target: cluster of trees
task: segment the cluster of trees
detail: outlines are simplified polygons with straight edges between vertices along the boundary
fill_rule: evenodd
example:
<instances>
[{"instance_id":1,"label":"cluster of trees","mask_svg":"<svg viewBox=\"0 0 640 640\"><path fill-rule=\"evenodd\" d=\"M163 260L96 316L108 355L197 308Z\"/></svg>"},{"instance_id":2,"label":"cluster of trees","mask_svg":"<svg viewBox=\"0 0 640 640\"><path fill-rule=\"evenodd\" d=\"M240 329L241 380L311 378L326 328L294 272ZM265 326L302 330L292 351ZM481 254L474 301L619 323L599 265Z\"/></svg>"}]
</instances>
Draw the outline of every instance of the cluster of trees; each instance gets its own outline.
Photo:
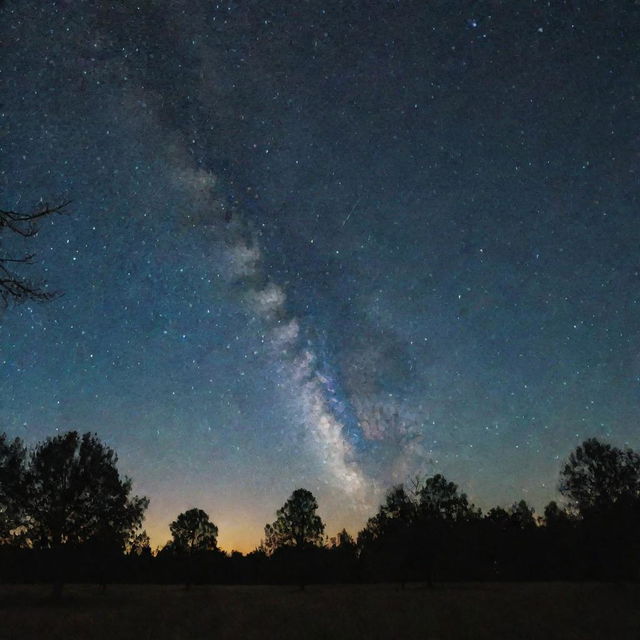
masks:
<instances>
[{"instance_id":1,"label":"cluster of trees","mask_svg":"<svg viewBox=\"0 0 640 640\"><path fill-rule=\"evenodd\" d=\"M277 512L275 522L265 525L265 535L259 547L249 555L223 553L217 546L218 529L203 510L194 508L181 513L170 525L172 539L154 554L141 525L149 499L131 494L131 480L118 474L116 454L93 435L70 432L50 438L28 451L19 439L11 441L0 434L0 581L50 581L59 595L65 581L92 581L103 584L112 581L151 582L290 583L380 581L488 580L583 579L638 579L640 566L640 455L590 438L572 452L561 471L559 489L565 500L564 507L550 501L539 518L523 499L508 508L494 507L484 515L455 484L439 474L390 489L383 503L355 539L345 530L328 540L313 493L298 488Z\"/></svg>"},{"instance_id":2,"label":"cluster of trees","mask_svg":"<svg viewBox=\"0 0 640 640\"><path fill-rule=\"evenodd\" d=\"M560 471L559 490L566 502L563 507L553 501L544 507L544 516L536 517L533 508L522 499L509 508L495 507L483 515L454 484L440 475L416 480L408 490L403 486L392 488L376 515L370 519L357 540L359 566L365 578L406 580L467 579L638 579L640 567L640 456L630 449L620 449L593 438L585 441L572 452Z\"/></svg>"},{"instance_id":3,"label":"cluster of trees","mask_svg":"<svg viewBox=\"0 0 640 640\"><path fill-rule=\"evenodd\" d=\"M54 581L58 592L62 589L64 567L72 553L82 551L82 555L98 566L94 574L104 582L111 558L120 555L138 539L144 514L149 502L147 498L131 495L131 480L118 474L116 454L93 434L87 433L82 436L73 431L48 439L29 452L18 438L9 442L4 434L0 434L0 542L4 547L48 552L40 559L46 559L48 577Z\"/></svg>"}]
</instances>

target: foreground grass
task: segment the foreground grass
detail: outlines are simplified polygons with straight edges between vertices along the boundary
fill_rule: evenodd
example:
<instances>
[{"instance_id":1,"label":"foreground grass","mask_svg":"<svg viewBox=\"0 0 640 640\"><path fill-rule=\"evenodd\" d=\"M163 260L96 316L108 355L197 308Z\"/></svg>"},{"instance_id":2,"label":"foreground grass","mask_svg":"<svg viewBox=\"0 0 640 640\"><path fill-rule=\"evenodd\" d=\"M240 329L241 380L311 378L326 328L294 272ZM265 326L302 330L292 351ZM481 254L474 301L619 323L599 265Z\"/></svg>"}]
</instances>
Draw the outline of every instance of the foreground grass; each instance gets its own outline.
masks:
<instances>
[{"instance_id":1,"label":"foreground grass","mask_svg":"<svg viewBox=\"0 0 640 640\"><path fill-rule=\"evenodd\" d=\"M310 586L303 593L292 587L256 586L217 586L195 587L188 591L178 586L112 586L103 594L94 586L68 586L63 602L56 604L49 601L47 587L21 586L0 586L0 640L65 640L84 639L187 640L237 638L319 639L358 638L420 638L424 640L497 639L519 640L560 638L564 640L640 639L640 585L612 584L529 583L525 584L457 584L439 585L432 589L410 584L404 591L395 585L352 585Z\"/></svg>"}]
</instances>

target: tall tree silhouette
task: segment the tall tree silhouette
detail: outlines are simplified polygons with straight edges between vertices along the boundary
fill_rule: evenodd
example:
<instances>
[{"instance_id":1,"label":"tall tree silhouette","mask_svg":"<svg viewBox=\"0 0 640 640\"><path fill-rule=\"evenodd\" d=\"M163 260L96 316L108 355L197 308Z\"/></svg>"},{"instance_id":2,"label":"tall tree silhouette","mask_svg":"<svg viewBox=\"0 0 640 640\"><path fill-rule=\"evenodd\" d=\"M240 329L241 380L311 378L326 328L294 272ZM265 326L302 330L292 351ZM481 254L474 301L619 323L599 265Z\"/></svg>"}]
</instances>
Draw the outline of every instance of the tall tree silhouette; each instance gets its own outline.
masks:
<instances>
[{"instance_id":1,"label":"tall tree silhouette","mask_svg":"<svg viewBox=\"0 0 640 640\"><path fill-rule=\"evenodd\" d=\"M431 585L437 562L450 557L459 558L464 545L463 538L466 534L466 526L479 520L481 512L470 504L466 495L459 491L456 484L448 481L440 473L428 478L414 478L409 492L401 485L392 488L387 494L376 515L369 519L363 531L359 533L358 544L362 552L361 557L366 571L376 579L398 580L404 585L407 580L426 579Z\"/></svg>"},{"instance_id":2,"label":"tall tree silhouette","mask_svg":"<svg viewBox=\"0 0 640 640\"><path fill-rule=\"evenodd\" d=\"M406 529L415 522L417 512L415 500L408 494L402 485L397 485L387 492L384 503L380 506L377 514L368 519L364 529L358 534L358 542L359 546L365 546L383 538L397 533Z\"/></svg>"},{"instance_id":3,"label":"tall tree silhouette","mask_svg":"<svg viewBox=\"0 0 640 640\"><path fill-rule=\"evenodd\" d=\"M0 434L0 544L7 544L18 540L17 530L25 524L25 507L27 498L26 481L26 450L19 438L9 442L5 434Z\"/></svg>"},{"instance_id":4,"label":"tall tree silhouette","mask_svg":"<svg viewBox=\"0 0 640 640\"><path fill-rule=\"evenodd\" d=\"M437 474L426 479L418 485L415 491L418 502L418 510L421 519L433 520L449 522L461 522L475 519L480 517L480 512L474 505L469 503L467 496L464 492L460 492L457 485L453 482L447 481L443 475Z\"/></svg>"},{"instance_id":5,"label":"tall tree silhouette","mask_svg":"<svg viewBox=\"0 0 640 640\"><path fill-rule=\"evenodd\" d=\"M322 545L325 525L317 514L318 504L311 491L301 488L294 491L290 497L276 514L277 518L273 523L265 525L265 538L263 546L270 556L278 581L297 582L302 591L313 575L318 575L323 553Z\"/></svg>"},{"instance_id":6,"label":"tall tree silhouette","mask_svg":"<svg viewBox=\"0 0 640 640\"><path fill-rule=\"evenodd\" d=\"M217 549L217 543L218 529L214 523L210 521L208 514L204 511L196 508L192 508L183 513L179 514L175 521L170 524L170 530L173 538L172 544L175 551L193 553L201 551L212 551Z\"/></svg>"},{"instance_id":7,"label":"tall tree silhouette","mask_svg":"<svg viewBox=\"0 0 640 640\"><path fill-rule=\"evenodd\" d=\"M145 497L131 496L131 480L126 477L122 478L117 469L117 455L93 434L87 433L81 436L75 430L49 439L35 448L30 457L28 472L30 497L27 503L27 532L33 546L53 550L58 569L58 577L54 594L61 594L63 547L71 547L89 543L102 550L106 546L123 550L126 544L136 533L140 526L149 501Z\"/></svg>"},{"instance_id":8,"label":"tall tree silhouette","mask_svg":"<svg viewBox=\"0 0 640 640\"><path fill-rule=\"evenodd\" d=\"M125 552L130 556L150 556L152 552L150 539L145 529L139 533L130 538L125 548Z\"/></svg>"},{"instance_id":9,"label":"tall tree silhouette","mask_svg":"<svg viewBox=\"0 0 640 640\"><path fill-rule=\"evenodd\" d=\"M554 528L568 525L574 520L569 513L562 507L558 505L556 501L551 501L544 507L544 516L543 520L546 527L550 528Z\"/></svg>"},{"instance_id":10,"label":"tall tree silhouette","mask_svg":"<svg viewBox=\"0 0 640 640\"><path fill-rule=\"evenodd\" d=\"M358 545L361 550L360 560L366 574L376 580L398 580L404 585L409 576L409 568L412 563L417 511L415 498L407 493L402 484L389 489L377 514L369 518L364 528L358 535Z\"/></svg>"},{"instance_id":11,"label":"tall tree silhouette","mask_svg":"<svg viewBox=\"0 0 640 640\"><path fill-rule=\"evenodd\" d=\"M568 498L573 508L578 512L581 522L583 553L587 566L587 577L602 579L637 579L640 574L640 501L640 455L631 449L621 449L593 438L585 441L572 452L561 471L559 488L562 494Z\"/></svg>"},{"instance_id":12,"label":"tall tree silhouette","mask_svg":"<svg viewBox=\"0 0 640 640\"><path fill-rule=\"evenodd\" d=\"M6 253L6 234L10 233L18 238L27 239L36 235L39 230L39 222L46 217L62 212L70 202L66 201L56 206L50 207L47 203L31 213L22 213L9 210L0 209L0 239L3 251L0 255L0 301L5 308L10 305L28 301L46 301L58 296L58 292L47 290L46 286L36 282L24 275L21 267L32 264L35 256L31 253L16 254L11 252Z\"/></svg>"},{"instance_id":13,"label":"tall tree silhouette","mask_svg":"<svg viewBox=\"0 0 640 640\"><path fill-rule=\"evenodd\" d=\"M277 518L273 523L265 525L265 546L270 553L279 548L286 547L294 547L301 549L321 545L325 526L321 519L316 513L318 506L316 499L310 491L301 488L294 491L290 497L276 514Z\"/></svg>"},{"instance_id":14,"label":"tall tree silhouette","mask_svg":"<svg viewBox=\"0 0 640 640\"><path fill-rule=\"evenodd\" d=\"M331 540L333 548L346 551L353 552L357 549L356 543L352 536L343 528L336 536L336 537Z\"/></svg>"},{"instance_id":15,"label":"tall tree silhouette","mask_svg":"<svg viewBox=\"0 0 640 640\"><path fill-rule=\"evenodd\" d=\"M640 499L640 455L629 448L623 450L609 444L600 442L596 437L585 441L572 452L561 471L559 489L583 517L595 511L607 510L613 505L619 502L628 503Z\"/></svg>"},{"instance_id":16,"label":"tall tree silhouette","mask_svg":"<svg viewBox=\"0 0 640 640\"><path fill-rule=\"evenodd\" d=\"M529 506L527 502L523 499L511 505L508 511L509 519L512 525L517 528L523 530L531 529L537 525L534 516L534 508Z\"/></svg>"},{"instance_id":17,"label":"tall tree silhouette","mask_svg":"<svg viewBox=\"0 0 640 640\"><path fill-rule=\"evenodd\" d=\"M210 521L208 514L203 510L196 508L192 508L181 514L170 525L172 539L167 549L174 558L174 570L183 576L186 588L189 589L192 583L209 579L208 572L217 548L217 541L218 529L214 523Z\"/></svg>"},{"instance_id":18,"label":"tall tree silhouette","mask_svg":"<svg viewBox=\"0 0 640 640\"><path fill-rule=\"evenodd\" d=\"M335 537L330 538L330 545L327 549L325 567L329 572L327 577L333 582L352 582L357 581L358 577L357 565L358 561L358 548L356 543L352 536L344 528Z\"/></svg>"}]
</instances>

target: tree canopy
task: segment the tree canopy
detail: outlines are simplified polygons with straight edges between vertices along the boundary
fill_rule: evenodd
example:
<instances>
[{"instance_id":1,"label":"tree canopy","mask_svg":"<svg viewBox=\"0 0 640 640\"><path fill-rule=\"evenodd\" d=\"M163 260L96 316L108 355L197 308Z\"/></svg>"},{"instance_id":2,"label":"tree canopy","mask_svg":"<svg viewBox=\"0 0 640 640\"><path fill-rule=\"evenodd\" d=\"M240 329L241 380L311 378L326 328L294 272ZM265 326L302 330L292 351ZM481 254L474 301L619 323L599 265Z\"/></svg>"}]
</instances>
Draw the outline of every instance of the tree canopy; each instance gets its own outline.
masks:
<instances>
[{"instance_id":1,"label":"tree canopy","mask_svg":"<svg viewBox=\"0 0 640 640\"><path fill-rule=\"evenodd\" d=\"M33 545L52 549L65 543L81 544L87 542L106 541L123 548L138 530L149 502L147 498L130 495L132 487L131 480L127 477L122 478L117 469L117 457L113 450L102 444L96 435L87 432L81 436L75 430L48 439L36 447L30 457L27 474L29 498L26 505L26 525L28 535Z\"/></svg>"},{"instance_id":2,"label":"tree canopy","mask_svg":"<svg viewBox=\"0 0 640 640\"><path fill-rule=\"evenodd\" d=\"M170 524L170 530L173 538L171 543L174 551L181 552L186 552L213 551L217 549L217 543L218 529L214 523L210 521L208 514L203 510L196 508L192 508L183 513L179 514L175 521Z\"/></svg>"},{"instance_id":3,"label":"tree canopy","mask_svg":"<svg viewBox=\"0 0 640 640\"><path fill-rule=\"evenodd\" d=\"M422 518L452 522L458 522L476 518L480 516L479 510L469 503L467 496L464 492L460 492L457 485L453 482L447 481L443 475L437 474L419 483L416 492L418 503L418 509Z\"/></svg>"},{"instance_id":4,"label":"tree canopy","mask_svg":"<svg viewBox=\"0 0 640 640\"><path fill-rule=\"evenodd\" d=\"M391 488L376 513L354 540L345 529L326 542L316 499L310 491L298 488L276 513L276 521L265 526L265 540L254 554L225 554L217 548L218 529L202 509L192 508L178 515L170 525L172 539L157 555L151 552L149 537L140 527L148 499L132 495L131 480L118 474L116 454L93 434L71 431L48 439L28 449L19 441L0 434L0 581L51 579L55 589L66 582L94 579L103 584L112 580L181 580L187 584L212 582L297 582L302 587L310 581L396 580L400 582L475 579L638 579L640 564L637 541L640 534L640 455L590 438L573 452L562 469L560 489L568 499L566 507L550 501L544 509L544 518L536 518L533 507L523 500L490 509L484 518L457 485L440 475L415 478L406 490L402 484Z\"/></svg>"},{"instance_id":5,"label":"tree canopy","mask_svg":"<svg viewBox=\"0 0 640 640\"><path fill-rule=\"evenodd\" d=\"M265 539L264 544L268 552L272 552L279 548L286 547L307 548L321 545L323 541L323 535L325 527L321 519L316 513L318 506L316 499L310 491L301 488L294 491L290 497L276 514L277 518L273 523L265 525Z\"/></svg>"},{"instance_id":6,"label":"tree canopy","mask_svg":"<svg viewBox=\"0 0 640 640\"><path fill-rule=\"evenodd\" d=\"M384 536L397 535L411 528L431 526L472 520L480 517L480 512L474 505L470 504L465 493L459 491L458 486L440 474L425 478L419 477L414 479L412 488L409 493L403 485L396 486L388 491L376 515L369 519L359 538L361 542L377 540Z\"/></svg>"},{"instance_id":7,"label":"tree canopy","mask_svg":"<svg viewBox=\"0 0 640 640\"><path fill-rule=\"evenodd\" d=\"M0 542L7 543L16 540L15 532L25 523L25 510L27 497L26 478L26 450L21 441L17 438L12 441L8 441L5 434L0 434Z\"/></svg>"},{"instance_id":8,"label":"tree canopy","mask_svg":"<svg viewBox=\"0 0 640 640\"><path fill-rule=\"evenodd\" d=\"M640 497L640 455L631 449L621 449L593 438L586 440L572 452L561 471L559 489L562 494L569 499L573 507L583 516L606 510L619 502L627 503L637 501Z\"/></svg>"}]
</instances>

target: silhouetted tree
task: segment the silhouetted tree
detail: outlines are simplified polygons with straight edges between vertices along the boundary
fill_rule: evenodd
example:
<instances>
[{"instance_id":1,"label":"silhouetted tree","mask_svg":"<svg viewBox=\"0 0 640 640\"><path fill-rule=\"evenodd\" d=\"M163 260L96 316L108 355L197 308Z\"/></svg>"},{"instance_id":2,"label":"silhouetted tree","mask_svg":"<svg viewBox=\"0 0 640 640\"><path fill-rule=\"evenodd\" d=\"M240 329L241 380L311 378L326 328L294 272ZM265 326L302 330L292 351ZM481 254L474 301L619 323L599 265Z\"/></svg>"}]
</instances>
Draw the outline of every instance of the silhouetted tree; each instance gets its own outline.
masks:
<instances>
[{"instance_id":1,"label":"silhouetted tree","mask_svg":"<svg viewBox=\"0 0 640 640\"><path fill-rule=\"evenodd\" d=\"M509 508L508 513L509 523L515 528L523 530L530 529L536 526L536 522L534 516L534 509L528 505L525 500L521 500L515 503Z\"/></svg>"},{"instance_id":2,"label":"silhouetted tree","mask_svg":"<svg viewBox=\"0 0 640 640\"><path fill-rule=\"evenodd\" d=\"M210 570L217 554L217 543L218 529L214 523L210 521L208 514L203 510L196 508L192 508L181 514L170 525L172 539L165 549L174 557L174 569L183 575L186 588L189 589L192 583L210 580Z\"/></svg>"},{"instance_id":3,"label":"silhouetted tree","mask_svg":"<svg viewBox=\"0 0 640 640\"><path fill-rule=\"evenodd\" d=\"M276 514L277 518L273 523L265 525L265 536L263 547L271 555L271 562L277 572L279 580L295 580L303 590L319 560L318 552L323 543L324 524L316 512L319 506L311 491L301 488L294 491L290 497Z\"/></svg>"},{"instance_id":4,"label":"silhouetted tree","mask_svg":"<svg viewBox=\"0 0 640 640\"><path fill-rule=\"evenodd\" d=\"M53 550L58 573L54 595L61 595L62 573L61 561L64 549L90 543L104 553L106 549L117 549L121 552L139 528L149 501L145 497L131 496L131 481L128 477L121 478L116 465L118 456L92 433L80 436L75 430L46 440L35 448L31 455L28 468L29 498L26 506L27 518L27 534L33 546Z\"/></svg>"},{"instance_id":5,"label":"silhouetted tree","mask_svg":"<svg viewBox=\"0 0 640 640\"><path fill-rule=\"evenodd\" d=\"M343 528L337 535L330 540L329 552L327 557L330 563L330 572L328 578L333 582L353 582L357 580L358 547L352 536Z\"/></svg>"},{"instance_id":6,"label":"silhouetted tree","mask_svg":"<svg viewBox=\"0 0 640 640\"><path fill-rule=\"evenodd\" d=\"M347 529L342 529L336 536L332 541L333 542L332 547L336 549L355 551L357 548L356 543L352 536L345 530Z\"/></svg>"},{"instance_id":7,"label":"silhouetted tree","mask_svg":"<svg viewBox=\"0 0 640 640\"><path fill-rule=\"evenodd\" d=\"M74 431L45 441L28 453L22 443L0 435L0 567L5 581L56 579L59 587L64 577L84 580L98 576L102 585L110 578L138 583L157 580L165 582L278 583L349 582L361 580L410 581L497 579L509 580L556 579L637 579L640 575L640 501L638 475L640 456L629 449L623 450L592 440L582 444L567 461L561 476L562 490L570 501L568 509L550 501L538 523L533 510L523 499L507 508L493 507L484 518L463 492L441 475L414 480L408 491L401 485L390 489L375 515L370 518L355 543L346 530L339 532L329 545L324 545L324 526L317 513L317 502L309 490L297 489L277 513L276 521L265 527L265 539L257 550L245 556L234 551L229 558L217 549L217 529L203 510L190 509L171 522L172 540L155 555L151 553L148 536L138 529L147 500L130 496L130 480L121 480L115 468L116 456L89 433L81 437Z\"/></svg>"},{"instance_id":8,"label":"silhouetted tree","mask_svg":"<svg viewBox=\"0 0 640 640\"><path fill-rule=\"evenodd\" d=\"M538 560L539 534L533 508L529 506L525 500L520 500L506 509L500 506L490 509L483 520L483 552L486 558L487 566L490 575L495 578L508 579L532 579L540 569Z\"/></svg>"},{"instance_id":9,"label":"silhouetted tree","mask_svg":"<svg viewBox=\"0 0 640 640\"><path fill-rule=\"evenodd\" d=\"M3 252L0 256L0 301L5 308L11 304L16 304L27 301L45 301L56 297L59 293L46 290L46 285L38 284L19 273L21 266L33 264L34 254L17 255ZM7 231L21 238L30 238L36 235L39 230L38 222L43 219L54 214L59 213L69 204L68 200L57 206L51 207L46 203L32 213L21 213L8 210L0 210L0 242Z\"/></svg>"},{"instance_id":10,"label":"silhouetted tree","mask_svg":"<svg viewBox=\"0 0 640 640\"><path fill-rule=\"evenodd\" d=\"M556 501L551 501L545 506L544 511L543 522L546 527L552 528L565 525L572 522L573 518L565 509L559 506Z\"/></svg>"},{"instance_id":11,"label":"silhouetted tree","mask_svg":"<svg viewBox=\"0 0 640 640\"><path fill-rule=\"evenodd\" d=\"M277 512L277 518L273 523L265 525L265 536L264 545L268 552L272 553L277 549L284 547L294 547L301 549L322 545L324 529L324 525L321 519L316 513L318 506L316 499L310 491L301 488L294 491L291 496Z\"/></svg>"},{"instance_id":12,"label":"silhouetted tree","mask_svg":"<svg viewBox=\"0 0 640 640\"><path fill-rule=\"evenodd\" d=\"M637 578L640 568L640 455L629 448L621 449L593 438L585 441L572 452L561 471L559 488L562 494L567 497L581 519L579 529L581 536L580 543L587 566L587 578Z\"/></svg>"},{"instance_id":13,"label":"silhouetted tree","mask_svg":"<svg viewBox=\"0 0 640 640\"><path fill-rule=\"evenodd\" d=\"M534 516L534 509L528 505L525 500L520 500L507 509L499 506L491 508L485 516L485 520L493 525L498 529L506 531L510 530L519 529L524 530L536 526L536 522Z\"/></svg>"},{"instance_id":14,"label":"silhouetted tree","mask_svg":"<svg viewBox=\"0 0 640 640\"><path fill-rule=\"evenodd\" d=\"M579 551L581 541L578 535L580 531L578 526L579 522L576 516L570 513L564 508L558 505L556 501L551 501L544 508L542 521L543 545L541 553L545 567L545 577L558 579L575 579L581 576L579 568L582 564Z\"/></svg>"},{"instance_id":15,"label":"silhouetted tree","mask_svg":"<svg viewBox=\"0 0 640 640\"><path fill-rule=\"evenodd\" d=\"M374 579L399 580L404 587L409 575L409 570L413 564L415 556L417 507L415 497L410 496L401 484L390 489L376 515L370 518L358 536L358 545L361 550L361 560L365 573Z\"/></svg>"},{"instance_id":16,"label":"silhouetted tree","mask_svg":"<svg viewBox=\"0 0 640 640\"><path fill-rule=\"evenodd\" d=\"M407 528L415 521L417 513L415 500L407 493L402 485L397 485L389 490L385 497L385 501L380 506L377 514L368 519L364 529L358 534L358 546L365 546L383 538L387 537Z\"/></svg>"},{"instance_id":17,"label":"silhouetted tree","mask_svg":"<svg viewBox=\"0 0 640 640\"><path fill-rule=\"evenodd\" d=\"M496 506L491 508L486 515L484 519L501 528L506 528L510 523L510 516L507 510L500 506Z\"/></svg>"},{"instance_id":18,"label":"silhouetted tree","mask_svg":"<svg viewBox=\"0 0 640 640\"><path fill-rule=\"evenodd\" d=\"M154 579L154 559L148 534L144 529L129 540L125 548L125 560L126 572L125 577L133 582L138 583L148 582Z\"/></svg>"},{"instance_id":19,"label":"silhouetted tree","mask_svg":"<svg viewBox=\"0 0 640 640\"><path fill-rule=\"evenodd\" d=\"M175 521L170 524L170 530L173 537L173 549L179 552L182 551L192 553L203 551L213 551L217 549L217 543L218 529L214 523L210 521L208 514L204 511L196 508L192 508L178 516Z\"/></svg>"},{"instance_id":20,"label":"silhouetted tree","mask_svg":"<svg viewBox=\"0 0 640 640\"><path fill-rule=\"evenodd\" d=\"M561 471L559 488L561 493L569 499L571 503L583 517L594 511L606 510L619 501L628 502L637 500L640 496L640 455L629 448L623 450L594 438L585 441L572 452Z\"/></svg>"},{"instance_id":21,"label":"silhouetted tree","mask_svg":"<svg viewBox=\"0 0 640 640\"><path fill-rule=\"evenodd\" d=\"M436 520L447 522L460 522L472 520L480 517L480 512L474 505L469 503L467 496L464 492L459 492L458 487L454 482L449 482L440 473L421 482L415 492L418 502L418 508L421 519Z\"/></svg>"},{"instance_id":22,"label":"silhouetted tree","mask_svg":"<svg viewBox=\"0 0 640 640\"><path fill-rule=\"evenodd\" d=\"M416 483L414 491L417 502L417 524L414 535L415 545L413 563L431 586L436 573L443 575L456 575L462 573L467 569L466 565L470 562L470 553L476 537L470 534L470 525L481 518L480 510L470 503L466 494L460 491L456 483L449 481L440 473Z\"/></svg>"},{"instance_id":23,"label":"silhouetted tree","mask_svg":"<svg viewBox=\"0 0 640 640\"><path fill-rule=\"evenodd\" d=\"M124 551L131 556L138 556L151 555L152 551L151 550L150 539L145 529L129 540Z\"/></svg>"},{"instance_id":24,"label":"silhouetted tree","mask_svg":"<svg viewBox=\"0 0 640 640\"><path fill-rule=\"evenodd\" d=\"M458 488L455 483L447 481L441 474L426 478L418 477L413 480L409 493L402 485L391 488L377 514L369 519L363 531L359 532L358 539L363 567L366 573L378 579L397 579L404 585L407 580L425 580L432 583L436 561L442 566L445 572L451 572L455 563L461 572L463 554L469 547L469 525L480 520L480 512Z\"/></svg>"},{"instance_id":25,"label":"silhouetted tree","mask_svg":"<svg viewBox=\"0 0 640 640\"><path fill-rule=\"evenodd\" d=\"M7 544L15 542L22 537L18 535L25 522L25 507L27 499L26 472L26 450L19 438L9 442L5 434L0 434L0 544Z\"/></svg>"}]
</instances>

